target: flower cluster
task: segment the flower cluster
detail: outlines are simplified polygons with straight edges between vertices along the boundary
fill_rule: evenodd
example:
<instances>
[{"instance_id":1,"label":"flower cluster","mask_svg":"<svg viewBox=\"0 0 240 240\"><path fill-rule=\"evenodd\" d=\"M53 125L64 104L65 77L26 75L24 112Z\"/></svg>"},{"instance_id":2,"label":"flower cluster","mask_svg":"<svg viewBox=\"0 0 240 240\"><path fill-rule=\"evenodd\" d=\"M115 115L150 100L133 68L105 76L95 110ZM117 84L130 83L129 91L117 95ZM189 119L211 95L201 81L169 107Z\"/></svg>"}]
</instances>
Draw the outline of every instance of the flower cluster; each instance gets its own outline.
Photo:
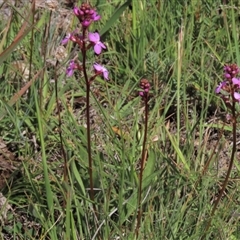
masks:
<instances>
[{"instance_id":1,"label":"flower cluster","mask_svg":"<svg viewBox=\"0 0 240 240\"><path fill-rule=\"evenodd\" d=\"M141 79L140 84L140 88L143 89L139 91L139 95L142 97L148 97L148 94L150 90L150 84L148 80L146 79Z\"/></svg>"},{"instance_id":2,"label":"flower cluster","mask_svg":"<svg viewBox=\"0 0 240 240\"><path fill-rule=\"evenodd\" d=\"M101 18L95 10L87 3L83 3L78 9L78 7L74 7L73 11L75 15L76 16L77 16L82 26L85 28L89 27L90 25L93 21L97 21Z\"/></svg>"},{"instance_id":3,"label":"flower cluster","mask_svg":"<svg viewBox=\"0 0 240 240\"><path fill-rule=\"evenodd\" d=\"M231 108L232 105L231 102L240 102L240 92L239 94L240 86L240 78L237 78L237 76L240 70L238 66L235 64L231 64L229 65L225 65L224 68L224 81L222 82L216 87L215 92L219 94L221 94L221 98L223 99L226 104L227 107Z\"/></svg>"},{"instance_id":4,"label":"flower cluster","mask_svg":"<svg viewBox=\"0 0 240 240\"><path fill-rule=\"evenodd\" d=\"M98 32L88 32L88 28L93 22L97 21L101 18L98 14L95 9L91 7L88 3L84 3L79 7L74 7L73 11L74 15L78 18L80 23L82 27L82 31L81 34L76 31L78 30L72 31L74 32L68 34L60 43L64 45L71 41L77 44L84 55L85 55L87 50L93 47L94 52L98 55L103 51L101 50L106 49L106 45L100 41L100 36ZM103 66L97 63L93 65L94 72L95 70L95 75L90 78L91 82L96 76L101 75L105 80L109 80L108 75L108 70ZM68 77L72 76L75 70L83 71L83 67L79 64L74 61L75 60L70 60L69 66L67 68L66 73Z\"/></svg>"}]
</instances>

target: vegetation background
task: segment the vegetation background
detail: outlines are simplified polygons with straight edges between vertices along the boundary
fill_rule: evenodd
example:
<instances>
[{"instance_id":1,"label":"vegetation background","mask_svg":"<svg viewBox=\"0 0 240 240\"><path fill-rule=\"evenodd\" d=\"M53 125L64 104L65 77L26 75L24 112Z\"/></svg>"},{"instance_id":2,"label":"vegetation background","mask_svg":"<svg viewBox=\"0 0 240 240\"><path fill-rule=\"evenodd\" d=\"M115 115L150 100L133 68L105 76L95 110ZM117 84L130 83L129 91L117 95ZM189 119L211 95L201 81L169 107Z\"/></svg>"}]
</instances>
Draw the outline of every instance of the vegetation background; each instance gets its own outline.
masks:
<instances>
[{"instance_id":1,"label":"vegetation background","mask_svg":"<svg viewBox=\"0 0 240 240\"><path fill-rule=\"evenodd\" d=\"M140 78L147 78L151 84L151 97L149 102L148 158L143 175L143 216L138 239L202 239L240 239L239 178L239 152L236 159L229 183L214 216L209 231L205 232L214 201L217 197L227 169L231 151L231 125L225 121L226 107L213 91L223 76L224 63L240 63L239 44L240 1L208 0L177 1L149 0L92 0L90 5L95 6L102 17L100 22L94 24L92 31L97 29L108 48L98 60L110 70L110 81L106 82L99 78L93 82L91 100L91 125L94 172L94 191L96 218L89 196L89 179L86 141L85 84L81 73L75 73L73 77L67 79L65 71L70 58L82 58L73 45L62 46L59 42L79 25L71 12L75 4L80 5L82 1L36 1L36 6L24 1L0 1L0 4L0 147L0 239L136 239L135 231L137 214L138 178L144 127L144 107L138 94ZM64 163L63 148L65 149L68 168L68 182L64 181ZM95 57L89 53L89 72ZM61 130L63 142L59 136Z\"/></svg>"}]
</instances>

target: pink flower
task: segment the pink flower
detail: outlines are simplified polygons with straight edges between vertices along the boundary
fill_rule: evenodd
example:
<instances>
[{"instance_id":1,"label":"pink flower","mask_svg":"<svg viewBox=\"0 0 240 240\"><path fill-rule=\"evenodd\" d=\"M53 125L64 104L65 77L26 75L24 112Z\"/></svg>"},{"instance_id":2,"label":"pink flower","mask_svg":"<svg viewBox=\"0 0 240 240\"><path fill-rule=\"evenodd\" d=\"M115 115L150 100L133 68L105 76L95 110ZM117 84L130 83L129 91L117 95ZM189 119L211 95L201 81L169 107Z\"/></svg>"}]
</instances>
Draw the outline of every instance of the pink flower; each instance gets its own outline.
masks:
<instances>
[{"instance_id":1,"label":"pink flower","mask_svg":"<svg viewBox=\"0 0 240 240\"><path fill-rule=\"evenodd\" d=\"M76 31L75 29L72 33L67 34L65 38L61 41L61 44L65 45L66 44L67 44L69 40L73 42L78 42L78 40L82 40L82 36L81 36L77 34L76 33L75 35Z\"/></svg>"},{"instance_id":2,"label":"pink flower","mask_svg":"<svg viewBox=\"0 0 240 240\"><path fill-rule=\"evenodd\" d=\"M235 100L238 100L236 101L240 102L240 94L236 92L234 92L234 96Z\"/></svg>"},{"instance_id":3,"label":"pink flower","mask_svg":"<svg viewBox=\"0 0 240 240\"><path fill-rule=\"evenodd\" d=\"M238 86L236 87L240 88L240 79L238 78L232 78L232 81L233 85Z\"/></svg>"},{"instance_id":4,"label":"pink flower","mask_svg":"<svg viewBox=\"0 0 240 240\"><path fill-rule=\"evenodd\" d=\"M220 89L223 89L226 85L227 84L226 81L221 82L217 87L216 86L215 92L218 93L222 90Z\"/></svg>"},{"instance_id":5,"label":"pink flower","mask_svg":"<svg viewBox=\"0 0 240 240\"><path fill-rule=\"evenodd\" d=\"M91 21L87 19L86 19L82 21L82 26L87 28L91 23Z\"/></svg>"},{"instance_id":6,"label":"pink flower","mask_svg":"<svg viewBox=\"0 0 240 240\"><path fill-rule=\"evenodd\" d=\"M84 15L84 12L80 10L76 5L73 9L73 11L76 16L80 16Z\"/></svg>"},{"instance_id":7,"label":"pink flower","mask_svg":"<svg viewBox=\"0 0 240 240\"><path fill-rule=\"evenodd\" d=\"M224 77L228 80L232 79L232 78L236 77L236 76L239 72L239 67L235 64L227 64L229 65L225 65L224 68Z\"/></svg>"},{"instance_id":8,"label":"pink flower","mask_svg":"<svg viewBox=\"0 0 240 240\"><path fill-rule=\"evenodd\" d=\"M67 44L70 39L72 35L72 33L68 33L70 34L67 34L65 38L61 41L61 44L65 45L66 44Z\"/></svg>"},{"instance_id":9,"label":"pink flower","mask_svg":"<svg viewBox=\"0 0 240 240\"><path fill-rule=\"evenodd\" d=\"M95 63L94 66L94 68L97 74L99 74L99 73L103 75L103 78L106 80L110 80L108 78L108 74L109 74L107 69L99 64Z\"/></svg>"},{"instance_id":10,"label":"pink flower","mask_svg":"<svg viewBox=\"0 0 240 240\"><path fill-rule=\"evenodd\" d=\"M100 20L101 16L99 15L98 14L94 9L91 15L92 20L95 21L96 21Z\"/></svg>"},{"instance_id":11,"label":"pink flower","mask_svg":"<svg viewBox=\"0 0 240 240\"><path fill-rule=\"evenodd\" d=\"M89 32L88 38L89 36L89 40L94 46L94 51L96 54L100 54L102 50L102 49L106 49L106 47L100 40L100 36L97 32L93 33Z\"/></svg>"},{"instance_id":12,"label":"pink flower","mask_svg":"<svg viewBox=\"0 0 240 240\"><path fill-rule=\"evenodd\" d=\"M93 21L97 21L102 17L87 3L81 3L83 4L79 7L76 7L76 5L73 9L73 12L78 18L83 27L85 28L89 27L89 26Z\"/></svg>"},{"instance_id":13,"label":"pink flower","mask_svg":"<svg viewBox=\"0 0 240 240\"><path fill-rule=\"evenodd\" d=\"M150 90L150 86L151 88L149 81L146 79L141 79L140 84L141 91L139 91L139 95L142 97L147 97Z\"/></svg>"},{"instance_id":14,"label":"pink flower","mask_svg":"<svg viewBox=\"0 0 240 240\"><path fill-rule=\"evenodd\" d=\"M70 77L73 75L74 71L77 67L77 66L73 60L71 60L68 67L66 71L67 76Z\"/></svg>"}]
</instances>

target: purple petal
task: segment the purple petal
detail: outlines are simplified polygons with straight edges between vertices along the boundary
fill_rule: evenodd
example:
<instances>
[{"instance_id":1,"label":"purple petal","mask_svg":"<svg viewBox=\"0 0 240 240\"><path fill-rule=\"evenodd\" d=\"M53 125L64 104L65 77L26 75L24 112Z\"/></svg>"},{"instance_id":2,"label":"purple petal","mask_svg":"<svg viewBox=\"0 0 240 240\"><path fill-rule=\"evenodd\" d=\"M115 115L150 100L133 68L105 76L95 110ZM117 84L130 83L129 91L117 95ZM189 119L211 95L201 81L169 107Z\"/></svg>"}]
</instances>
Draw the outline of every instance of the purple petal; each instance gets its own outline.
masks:
<instances>
[{"instance_id":1,"label":"purple petal","mask_svg":"<svg viewBox=\"0 0 240 240\"><path fill-rule=\"evenodd\" d=\"M98 42L98 45L102 46L101 47L101 48L106 49L106 47L102 42Z\"/></svg>"},{"instance_id":2,"label":"purple petal","mask_svg":"<svg viewBox=\"0 0 240 240\"><path fill-rule=\"evenodd\" d=\"M78 7L75 6L73 9L74 14L77 16L81 15L80 14L80 11Z\"/></svg>"},{"instance_id":3,"label":"purple petal","mask_svg":"<svg viewBox=\"0 0 240 240\"><path fill-rule=\"evenodd\" d=\"M95 12L95 10L91 9L90 8L89 14L93 15Z\"/></svg>"},{"instance_id":4,"label":"purple petal","mask_svg":"<svg viewBox=\"0 0 240 240\"><path fill-rule=\"evenodd\" d=\"M224 82L226 81L222 82L216 87L215 92L215 93L219 93L220 92L222 88L226 86L226 82Z\"/></svg>"},{"instance_id":5,"label":"purple petal","mask_svg":"<svg viewBox=\"0 0 240 240\"><path fill-rule=\"evenodd\" d=\"M102 73L104 78L104 79L109 80L108 75L109 74L107 69L99 64L95 63L94 65L94 69L98 72Z\"/></svg>"},{"instance_id":6,"label":"purple petal","mask_svg":"<svg viewBox=\"0 0 240 240\"><path fill-rule=\"evenodd\" d=\"M74 71L73 69L67 69L67 71L66 72L68 77L71 77L73 75Z\"/></svg>"},{"instance_id":7,"label":"purple petal","mask_svg":"<svg viewBox=\"0 0 240 240\"><path fill-rule=\"evenodd\" d=\"M81 23L83 27L88 27L91 23L91 21L87 20L85 20Z\"/></svg>"},{"instance_id":8,"label":"purple petal","mask_svg":"<svg viewBox=\"0 0 240 240\"><path fill-rule=\"evenodd\" d=\"M101 46L98 44L97 43L94 47L94 51L96 54L100 54L102 50Z\"/></svg>"},{"instance_id":9,"label":"purple petal","mask_svg":"<svg viewBox=\"0 0 240 240\"><path fill-rule=\"evenodd\" d=\"M70 38L64 38L61 42L62 45L64 45L68 43L69 39Z\"/></svg>"},{"instance_id":10,"label":"purple petal","mask_svg":"<svg viewBox=\"0 0 240 240\"><path fill-rule=\"evenodd\" d=\"M67 76L70 77L73 75L75 67L76 66L73 60L71 60L68 67L66 71Z\"/></svg>"},{"instance_id":11,"label":"purple petal","mask_svg":"<svg viewBox=\"0 0 240 240\"><path fill-rule=\"evenodd\" d=\"M224 76L226 79L230 79L231 77L232 76L228 73L225 73Z\"/></svg>"},{"instance_id":12,"label":"purple petal","mask_svg":"<svg viewBox=\"0 0 240 240\"><path fill-rule=\"evenodd\" d=\"M90 42L98 43L96 42L100 41L100 36L97 32L95 33L89 33L88 37L89 37Z\"/></svg>"},{"instance_id":13,"label":"purple petal","mask_svg":"<svg viewBox=\"0 0 240 240\"><path fill-rule=\"evenodd\" d=\"M97 21L102 17L99 15L98 14L95 10L94 13L92 15L92 19L93 21Z\"/></svg>"},{"instance_id":14,"label":"purple petal","mask_svg":"<svg viewBox=\"0 0 240 240\"><path fill-rule=\"evenodd\" d=\"M67 44L71 36L71 34L67 34L65 38L61 41L61 44L65 45L66 44Z\"/></svg>"},{"instance_id":15,"label":"purple petal","mask_svg":"<svg viewBox=\"0 0 240 240\"><path fill-rule=\"evenodd\" d=\"M232 78L232 82L233 84L238 86L239 89L240 87L240 79L236 78Z\"/></svg>"},{"instance_id":16,"label":"purple petal","mask_svg":"<svg viewBox=\"0 0 240 240\"><path fill-rule=\"evenodd\" d=\"M102 69L102 66L99 64L95 63L94 66L94 67L96 71L100 71L101 73Z\"/></svg>"},{"instance_id":17,"label":"purple petal","mask_svg":"<svg viewBox=\"0 0 240 240\"><path fill-rule=\"evenodd\" d=\"M109 74L107 70L103 72L103 75L104 79L109 80L108 75Z\"/></svg>"},{"instance_id":18,"label":"purple petal","mask_svg":"<svg viewBox=\"0 0 240 240\"><path fill-rule=\"evenodd\" d=\"M224 66L224 71L228 72L231 71L231 68L227 65Z\"/></svg>"},{"instance_id":19,"label":"purple petal","mask_svg":"<svg viewBox=\"0 0 240 240\"><path fill-rule=\"evenodd\" d=\"M73 13L77 16L84 15L84 12L79 9L78 7L74 7L73 9Z\"/></svg>"},{"instance_id":20,"label":"purple petal","mask_svg":"<svg viewBox=\"0 0 240 240\"><path fill-rule=\"evenodd\" d=\"M107 70L104 66L100 66L102 67L102 72L107 72Z\"/></svg>"},{"instance_id":21,"label":"purple petal","mask_svg":"<svg viewBox=\"0 0 240 240\"><path fill-rule=\"evenodd\" d=\"M235 100L238 100L236 101L240 102L240 94L236 92L234 92L234 96Z\"/></svg>"}]
</instances>

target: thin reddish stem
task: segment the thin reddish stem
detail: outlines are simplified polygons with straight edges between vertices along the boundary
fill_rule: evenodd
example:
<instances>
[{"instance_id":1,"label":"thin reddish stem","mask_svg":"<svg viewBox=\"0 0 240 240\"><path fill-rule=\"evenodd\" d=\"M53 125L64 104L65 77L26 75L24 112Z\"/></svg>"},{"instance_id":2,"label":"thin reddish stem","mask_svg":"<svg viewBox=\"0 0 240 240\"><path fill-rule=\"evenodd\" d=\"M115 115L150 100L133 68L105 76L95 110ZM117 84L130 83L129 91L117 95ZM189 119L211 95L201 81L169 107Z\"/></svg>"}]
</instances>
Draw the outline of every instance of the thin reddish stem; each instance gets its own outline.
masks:
<instances>
[{"instance_id":1,"label":"thin reddish stem","mask_svg":"<svg viewBox=\"0 0 240 240\"><path fill-rule=\"evenodd\" d=\"M146 154L147 135L148 127L148 95L147 93L144 97L145 113L145 126L144 133L143 146L142 150L141 163L139 177L139 181L138 200L138 209L137 224L135 232L136 234L136 238L138 238L139 230L141 225L142 211L141 201L142 197L142 188L143 174L145 162Z\"/></svg>"},{"instance_id":2,"label":"thin reddish stem","mask_svg":"<svg viewBox=\"0 0 240 240\"><path fill-rule=\"evenodd\" d=\"M233 140L233 144L232 151L231 155L230 162L226 176L223 183L218 197L214 204L214 206L211 212L210 219L205 230L205 232L202 238L200 239L205 239L205 237L211 225L212 219L217 208L225 190L227 186L228 182L231 172L233 166L234 158L236 151L236 136L237 128L236 111L235 106L236 104L234 96L234 89L231 89L231 94L232 104L231 108L232 118L232 123L233 131L232 129Z\"/></svg>"},{"instance_id":3,"label":"thin reddish stem","mask_svg":"<svg viewBox=\"0 0 240 240\"><path fill-rule=\"evenodd\" d=\"M89 165L88 170L89 170L90 186L90 198L94 203L94 198L93 179L93 168L91 150L91 143L90 124L90 81L89 83L86 67L86 53L87 49L86 48L86 44L84 40L81 50L82 50L82 55L83 59L82 63L83 73L86 85L86 111L87 129L87 141L88 157L88 161ZM84 28L83 33L83 39L85 39L86 34L86 30Z\"/></svg>"}]
</instances>

